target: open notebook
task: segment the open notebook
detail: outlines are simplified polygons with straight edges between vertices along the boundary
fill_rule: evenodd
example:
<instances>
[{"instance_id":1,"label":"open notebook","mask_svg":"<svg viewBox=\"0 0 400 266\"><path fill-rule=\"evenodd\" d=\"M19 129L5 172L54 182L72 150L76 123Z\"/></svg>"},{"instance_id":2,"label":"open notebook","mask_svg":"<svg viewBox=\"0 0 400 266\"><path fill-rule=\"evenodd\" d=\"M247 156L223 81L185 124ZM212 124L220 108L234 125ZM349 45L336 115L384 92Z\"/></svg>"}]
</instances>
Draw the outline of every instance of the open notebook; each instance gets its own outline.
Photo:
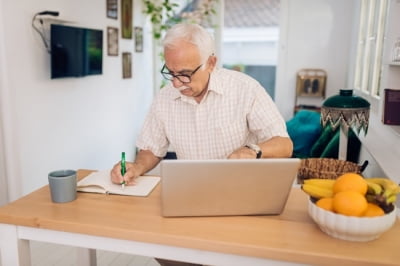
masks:
<instances>
[{"instance_id":1,"label":"open notebook","mask_svg":"<svg viewBox=\"0 0 400 266\"><path fill-rule=\"evenodd\" d=\"M115 184L111 182L110 174L110 170L103 170L94 172L77 182L77 191L84 192L111 194L127 195L132 196L147 196L156 186L160 182L160 177L156 176L141 176L135 179L136 185L130 186L125 186L124 189L119 185Z\"/></svg>"}]
</instances>

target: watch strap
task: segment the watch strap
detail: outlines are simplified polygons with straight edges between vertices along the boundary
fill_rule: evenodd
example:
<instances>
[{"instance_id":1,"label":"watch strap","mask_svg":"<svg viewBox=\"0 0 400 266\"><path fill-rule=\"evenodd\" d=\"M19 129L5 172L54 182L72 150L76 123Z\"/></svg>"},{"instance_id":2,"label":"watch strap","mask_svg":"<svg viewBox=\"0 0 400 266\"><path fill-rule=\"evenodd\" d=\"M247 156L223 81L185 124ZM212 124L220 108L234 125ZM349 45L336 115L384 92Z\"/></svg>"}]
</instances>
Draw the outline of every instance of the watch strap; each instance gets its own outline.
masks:
<instances>
[{"instance_id":1,"label":"watch strap","mask_svg":"<svg viewBox=\"0 0 400 266\"><path fill-rule=\"evenodd\" d=\"M256 153L256 157L257 159L261 158L262 154L262 150L261 149L258 145L254 144L247 144L249 145L245 145L245 147L250 149L254 151Z\"/></svg>"}]
</instances>

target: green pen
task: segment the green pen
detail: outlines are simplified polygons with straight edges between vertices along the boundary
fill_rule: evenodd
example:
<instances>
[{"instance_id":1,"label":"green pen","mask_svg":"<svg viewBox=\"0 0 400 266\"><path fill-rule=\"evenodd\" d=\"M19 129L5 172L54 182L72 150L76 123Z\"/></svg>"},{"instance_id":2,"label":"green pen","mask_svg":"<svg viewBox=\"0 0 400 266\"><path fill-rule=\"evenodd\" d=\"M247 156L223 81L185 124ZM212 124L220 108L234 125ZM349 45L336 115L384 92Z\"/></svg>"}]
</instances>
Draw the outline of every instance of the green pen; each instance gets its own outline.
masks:
<instances>
[{"instance_id":1,"label":"green pen","mask_svg":"<svg viewBox=\"0 0 400 266\"><path fill-rule=\"evenodd\" d=\"M126 172L125 154L125 152L122 152L121 157L121 175L124 176ZM125 181L124 179L121 183L121 186L123 190L125 186Z\"/></svg>"}]
</instances>

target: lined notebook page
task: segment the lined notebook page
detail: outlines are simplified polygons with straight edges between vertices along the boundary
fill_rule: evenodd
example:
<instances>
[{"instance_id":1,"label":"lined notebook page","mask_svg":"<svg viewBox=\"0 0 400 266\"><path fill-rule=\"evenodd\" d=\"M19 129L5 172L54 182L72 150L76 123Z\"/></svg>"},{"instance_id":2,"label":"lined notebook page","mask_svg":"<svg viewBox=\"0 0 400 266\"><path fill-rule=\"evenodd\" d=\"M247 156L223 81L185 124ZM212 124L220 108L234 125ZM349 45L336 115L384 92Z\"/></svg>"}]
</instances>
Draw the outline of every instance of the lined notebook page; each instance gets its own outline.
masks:
<instances>
[{"instance_id":1,"label":"lined notebook page","mask_svg":"<svg viewBox=\"0 0 400 266\"><path fill-rule=\"evenodd\" d=\"M125 186L124 189L119 185L112 183L110 175L110 170L103 170L94 172L82 179L77 183L77 191L94 193L113 194L125 195L134 196L145 196L149 195L152 190L156 187L160 180L160 176L141 176L135 179L136 185Z\"/></svg>"}]
</instances>

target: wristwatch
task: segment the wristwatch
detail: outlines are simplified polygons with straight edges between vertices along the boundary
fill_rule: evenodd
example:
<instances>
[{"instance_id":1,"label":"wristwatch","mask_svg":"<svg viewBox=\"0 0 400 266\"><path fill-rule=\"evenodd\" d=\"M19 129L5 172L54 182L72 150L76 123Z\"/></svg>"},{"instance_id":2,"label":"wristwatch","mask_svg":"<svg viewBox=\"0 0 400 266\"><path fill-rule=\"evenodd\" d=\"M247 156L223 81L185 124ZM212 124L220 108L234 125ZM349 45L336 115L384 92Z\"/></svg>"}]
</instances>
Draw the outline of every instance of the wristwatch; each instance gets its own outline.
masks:
<instances>
[{"instance_id":1,"label":"wristwatch","mask_svg":"<svg viewBox=\"0 0 400 266\"><path fill-rule=\"evenodd\" d=\"M262 154L262 150L261 149L258 145L254 144L247 144L249 145L245 145L245 147L250 149L254 151L256 153L256 157L257 159L261 158Z\"/></svg>"}]
</instances>

